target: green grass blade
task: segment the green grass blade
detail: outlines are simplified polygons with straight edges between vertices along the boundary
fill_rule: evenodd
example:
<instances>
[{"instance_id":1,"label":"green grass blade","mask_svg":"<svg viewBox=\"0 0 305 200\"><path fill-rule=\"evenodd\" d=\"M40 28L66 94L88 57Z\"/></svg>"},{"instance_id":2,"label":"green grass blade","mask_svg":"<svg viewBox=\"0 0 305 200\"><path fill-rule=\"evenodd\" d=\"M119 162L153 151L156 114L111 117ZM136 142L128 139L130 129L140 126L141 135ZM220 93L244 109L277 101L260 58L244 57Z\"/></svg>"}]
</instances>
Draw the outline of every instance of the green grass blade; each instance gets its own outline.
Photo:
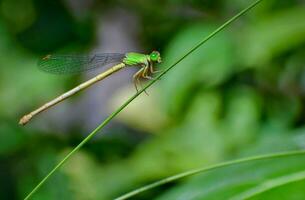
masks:
<instances>
[{"instance_id":1,"label":"green grass blade","mask_svg":"<svg viewBox=\"0 0 305 200\"><path fill-rule=\"evenodd\" d=\"M166 178L161 180L145 186L132 191L121 196L115 199L116 200L124 200L143 192L157 187L186 177L205 172L234 165L253 161L262 160L272 159L277 158L290 156L301 155L305 154L305 151L290 151L292 152L288 152L273 154L258 156L251 157L222 163L214 165L209 167L205 167L192 170L172 176ZM303 178L305 178L304 173L303 171L302 174L298 173L291 176L288 176L270 183L268 187L268 189L287 183L294 181L297 181ZM251 197L258 194L260 192L267 190L267 189L266 187L262 188L263 187L259 187L255 189L254 189L243 194L242 198L236 198L238 199L242 199Z\"/></svg>"},{"instance_id":2,"label":"green grass blade","mask_svg":"<svg viewBox=\"0 0 305 200\"><path fill-rule=\"evenodd\" d=\"M275 179L270 180L265 182L264 183L242 193L238 195L231 198L230 200L249 199L258 195L269 190L288 184L294 182L305 180L305 171L301 171L296 173L290 174L286 176Z\"/></svg>"},{"instance_id":3,"label":"green grass blade","mask_svg":"<svg viewBox=\"0 0 305 200\"><path fill-rule=\"evenodd\" d=\"M95 129L79 144L62 160L40 181L37 185L25 198L25 200L26 200L30 199L33 194L44 184L51 175L55 172L76 152L94 136L105 126L128 105L136 98L148 88L152 85L163 76L176 65L201 46L233 22L258 4L264 0L257 0L249 6L230 19L210 34L192 48L184 55L179 59L167 68L161 73L155 79L150 82L142 89L137 93L131 97L121 106L107 118Z\"/></svg>"}]
</instances>

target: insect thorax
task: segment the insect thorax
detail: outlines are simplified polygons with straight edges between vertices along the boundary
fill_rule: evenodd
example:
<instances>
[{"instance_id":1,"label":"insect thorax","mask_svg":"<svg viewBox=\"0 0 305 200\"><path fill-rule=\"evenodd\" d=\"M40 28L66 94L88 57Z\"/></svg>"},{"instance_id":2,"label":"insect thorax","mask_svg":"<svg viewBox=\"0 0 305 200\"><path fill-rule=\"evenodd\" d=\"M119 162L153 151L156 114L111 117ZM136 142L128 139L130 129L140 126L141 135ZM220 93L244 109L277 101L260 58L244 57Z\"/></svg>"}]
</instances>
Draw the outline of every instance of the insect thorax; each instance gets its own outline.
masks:
<instances>
[{"instance_id":1,"label":"insect thorax","mask_svg":"<svg viewBox=\"0 0 305 200\"><path fill-rule=\"evenodd\" d=\"M146 64L149 60L149 56L144 54L131 52L130 53L126 53L125 58L124 57L123 62L127 65L133 66L136 65Z\"/></svg>"}]
</instances>

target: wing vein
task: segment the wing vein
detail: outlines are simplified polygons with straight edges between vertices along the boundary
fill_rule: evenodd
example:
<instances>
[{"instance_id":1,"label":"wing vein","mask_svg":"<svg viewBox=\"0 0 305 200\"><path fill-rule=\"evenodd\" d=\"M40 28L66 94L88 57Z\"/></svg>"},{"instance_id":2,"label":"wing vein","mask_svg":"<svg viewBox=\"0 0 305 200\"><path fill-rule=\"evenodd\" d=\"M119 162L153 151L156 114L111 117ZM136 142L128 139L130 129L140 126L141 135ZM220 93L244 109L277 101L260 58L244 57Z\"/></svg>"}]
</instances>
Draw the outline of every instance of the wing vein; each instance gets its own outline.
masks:
<instances>
[{"instance_id":1,"label":"wing vein","mask_svg":"<svg viewBox=\"0 0 305 200\"><path fill-rule=\"evenodd\" d=\"M84 55L62 55L56 54L52 55L48 55L44 57L38 61L38 68L43 71L50 73L57 74L69 74L78 73L90 70L107 65L107 64L116 63L122 62L122 61L125 56L125 54L115 53L102 53L104 54Z\"/></svg>"}]
</instances>

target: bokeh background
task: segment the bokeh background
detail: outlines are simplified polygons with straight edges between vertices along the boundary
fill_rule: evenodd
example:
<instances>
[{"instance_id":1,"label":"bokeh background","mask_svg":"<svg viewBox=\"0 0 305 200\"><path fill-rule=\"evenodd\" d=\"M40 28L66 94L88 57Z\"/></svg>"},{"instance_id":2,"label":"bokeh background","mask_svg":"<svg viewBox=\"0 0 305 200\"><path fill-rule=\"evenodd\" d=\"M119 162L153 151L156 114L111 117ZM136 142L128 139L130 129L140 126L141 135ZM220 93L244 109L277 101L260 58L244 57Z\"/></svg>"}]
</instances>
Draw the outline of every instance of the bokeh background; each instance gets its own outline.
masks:
<instances>
[{"instance_id":1,"label":"bokeh background","mask_svg":"<svg viewBox=\"0 0 305 200\"><path fill-rule=\"evenodd\" d=\"M95 137L76 154L35 194L34 199L111 199L130 190L167 176L187 170L248 156L305 148L305 110L304 106L305 84L305 2L301 0L267 0L211 40L179 64L148 90L149 96L143 94L134 101ZM24 128L18 125L19 118L49 100L98 73L101 69L78 75L68 76L55 76L39 71L36 65L38 58L49 53L72 53L91 54L97 52L114 52L122 53L132 51L146 53L156 50L161 52L163 63L156 68L162 69L172 64L200 40L229 18L248 5L250 1L240 0L221 1L205 0L177 0L153 1L133 0L127 1L73 0L0 0L0 199L22 199L60 160L101 122L135 92L131 78L136 69L126 69L40 115ZM188 184L188 180L182 180L156 189L133 198L140 199L166 198L168 193L179 189L179 185Z\"/></svg>"}]
</instances>

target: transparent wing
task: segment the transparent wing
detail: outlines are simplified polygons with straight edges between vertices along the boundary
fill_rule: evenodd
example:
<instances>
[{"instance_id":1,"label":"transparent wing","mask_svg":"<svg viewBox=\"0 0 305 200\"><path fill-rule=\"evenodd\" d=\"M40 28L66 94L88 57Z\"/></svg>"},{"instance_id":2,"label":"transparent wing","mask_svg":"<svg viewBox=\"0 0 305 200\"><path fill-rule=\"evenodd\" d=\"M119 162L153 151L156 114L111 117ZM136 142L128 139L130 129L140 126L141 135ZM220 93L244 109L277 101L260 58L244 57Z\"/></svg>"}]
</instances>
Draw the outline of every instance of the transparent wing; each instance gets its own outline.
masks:
<instances>
[{"instance_id":1,"label":"transparent wing","mask_svg":"<svg viewBox=\"0 0 305 200\"><path fill-rule=\"evenodd\" d=\"M46 72L56 74L68 74L79 73L81 72L90 70L95 68L104 66L111 63L117 63L122 62L122 61L125 56L125 54L113 53L102 53L104 54L84 55L48 55L44 57L38 61L38 68Z\"/></svg>"}]
</instances>

